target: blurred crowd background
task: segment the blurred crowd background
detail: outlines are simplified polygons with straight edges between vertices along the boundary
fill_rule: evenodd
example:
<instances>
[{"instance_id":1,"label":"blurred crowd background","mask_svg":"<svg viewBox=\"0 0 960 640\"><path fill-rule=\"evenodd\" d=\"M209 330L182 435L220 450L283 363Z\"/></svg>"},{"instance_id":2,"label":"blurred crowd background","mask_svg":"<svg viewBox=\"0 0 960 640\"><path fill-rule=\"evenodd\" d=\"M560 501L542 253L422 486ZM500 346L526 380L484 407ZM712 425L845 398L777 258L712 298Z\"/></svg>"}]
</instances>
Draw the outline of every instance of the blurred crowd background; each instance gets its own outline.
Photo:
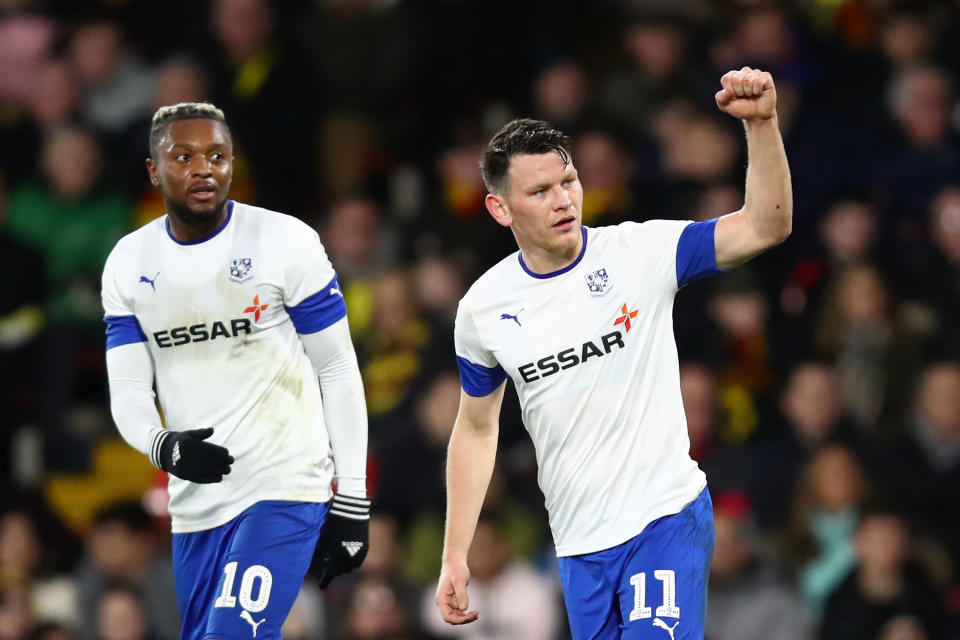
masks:
<instances>
[{"instance_id":1,"label":"blurred crowd background","mask_svg":"<svg viewBox=\"0 0 960 640\"><path fill-rule=\"evenodd\" d=\"M534 455L511 394L504 409L499 461L471 554L472 604L481 607L480 621L463 629L444 626L431 605L442 539L444 451L459 403L451 326L458 300L477 274L515 248L511 234L488 219L477 163L486 139L507 119L524 115L548 119L574 136L573 157L584 186L584 222L595 227L628 220L713 218L742 206L745 159L743 128L712 103L722 73L746 64L773 72L794 187L794 233L788 242L731 274L689 286L678 294L675 317L692 451L708 476L716 508L716 548L709 590L708 637L715 640L792 639L936 640L960 637L960 105L960 3L881 0L620 0L519 2L506 0L0 0L0 534L0 640L175 640L179 627L172 583L164 477L118 438L107 407L99 281L104 259L119 237L164 212L144 169L150 115L159 105L209 99L225 110L237 146L232 197L298 216L318 230L343 285L370 410L371 552L362 568L321 593L309 577L283 634L288 639L440 638L547 639L568 637L553 552L536 478Z\"/></svg>"}]
</instances>

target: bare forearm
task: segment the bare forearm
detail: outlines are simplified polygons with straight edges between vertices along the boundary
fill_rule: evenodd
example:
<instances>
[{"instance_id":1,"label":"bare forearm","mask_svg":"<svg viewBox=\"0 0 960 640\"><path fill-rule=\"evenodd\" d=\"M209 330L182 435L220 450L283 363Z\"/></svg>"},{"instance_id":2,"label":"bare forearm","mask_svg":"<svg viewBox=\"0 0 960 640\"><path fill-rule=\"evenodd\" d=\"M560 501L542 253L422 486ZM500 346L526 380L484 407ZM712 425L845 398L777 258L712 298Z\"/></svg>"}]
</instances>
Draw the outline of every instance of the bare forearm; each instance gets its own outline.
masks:
<instances>
[{"instance_id":1,"label":"bare forearm","mask_svg":"<svg viewBox=\"0 0 960 640\"><path fill-rule=\"evenodd\" d=\"M746 181L744 210L756 235L775 244L783 241L791 233L793 204L790 171L777 119L775 115L770 119L744 120L748 153L748 165Z\"/></svg>"},{"instance_id":2,"label":"bare forearm","mask_svg":"<svg viewBox=\"0 0 960 640\"><path fill-rule=\"evenodd\" d=\"M474 533L485 495L493 470L497 447L498 429L477 430L458 420L453 431L449 445L446 476L447 484L447 513L443 560L465 561Z\"/></svg>"}]
</instances>

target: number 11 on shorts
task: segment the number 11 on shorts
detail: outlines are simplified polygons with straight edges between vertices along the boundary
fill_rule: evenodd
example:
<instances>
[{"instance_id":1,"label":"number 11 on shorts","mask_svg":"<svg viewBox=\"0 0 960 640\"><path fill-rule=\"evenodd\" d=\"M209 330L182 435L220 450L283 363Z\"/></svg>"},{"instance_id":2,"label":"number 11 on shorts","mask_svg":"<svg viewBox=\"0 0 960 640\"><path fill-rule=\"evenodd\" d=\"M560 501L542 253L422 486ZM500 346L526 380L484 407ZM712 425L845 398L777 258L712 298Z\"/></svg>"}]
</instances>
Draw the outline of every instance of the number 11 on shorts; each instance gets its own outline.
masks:
<instances>
[{"instance_id":1,"label":"number 11 on shorts","mask_svg":"<svg viewBox=\"0 0 960 640\"><path fill-rule=\"evenodd\" d=\"M662 604L656 608L655 615L661 617L680 618L680 609L676 605L676 582L674 570L655 570L654 577L662 583ZM646 571L632 575L629 582L634 588L634 606L629 616L629 621L651 618L654 613L651 607L646 606Z\"/></svg>"}]
</instances>

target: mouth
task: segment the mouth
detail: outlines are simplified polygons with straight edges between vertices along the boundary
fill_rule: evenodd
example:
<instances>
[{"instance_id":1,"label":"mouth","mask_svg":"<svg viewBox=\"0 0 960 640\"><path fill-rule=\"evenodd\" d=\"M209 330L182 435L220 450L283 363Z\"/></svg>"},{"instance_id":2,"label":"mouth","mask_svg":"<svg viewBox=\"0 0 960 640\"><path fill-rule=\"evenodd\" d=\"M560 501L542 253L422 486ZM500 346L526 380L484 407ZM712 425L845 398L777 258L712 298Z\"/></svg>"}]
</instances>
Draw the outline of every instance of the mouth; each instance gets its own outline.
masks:
<instances>
[{"instance_id":1,"label":"mouth","mask_svg":"<svg viewBox=\"0 0 960 640\"><path fill-rule=\"evenodd\" d=\"M205 201L212 199L216 196L216 186L211 183L204 183L189 187L187 191L189 195L196 200Z\"/></svg>"},{"instance_id":2,"label":"mouth","mask_svg":"<svg viewBox=\"0 0 960 640\"><path fill-rule=\"evenodd\" d=\"M576 220L576 216L570 215L562 218L557 222L553 226L552 224L553 228L558 230L565 231L572 229L574 224Z\"/></svg>"}]
</instances>

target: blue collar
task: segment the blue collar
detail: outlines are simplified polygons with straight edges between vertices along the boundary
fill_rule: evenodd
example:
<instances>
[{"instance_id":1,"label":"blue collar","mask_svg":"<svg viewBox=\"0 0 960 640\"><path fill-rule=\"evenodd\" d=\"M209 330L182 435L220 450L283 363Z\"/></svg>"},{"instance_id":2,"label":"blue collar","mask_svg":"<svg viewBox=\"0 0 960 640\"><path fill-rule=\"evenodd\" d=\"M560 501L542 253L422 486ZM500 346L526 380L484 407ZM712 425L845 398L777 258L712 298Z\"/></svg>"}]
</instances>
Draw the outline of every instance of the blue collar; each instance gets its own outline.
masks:
<instances>
[{"instance_id":1,"label":"blue collar","mask_svg":"<svg viewBox=\"0 0 960 640\"><path fill-rule=\"evenodd\" d=\"M529 275L538 279L546 279L558 276L568 272L578 265L584 256L587 246L587 239L588 235L586 226L581 226L582 235L583 239L581 251L575 260L570 264L558 270L544 274L535 273L528 268L523 259L522 252L518 252L518 256L520 264L524 271Z\"/></svg>"},{"instance_id":2,"label":"blue collar","mask_svg":"<svg viewBox=\"0 0 960 640\"><path fill-rule=\"evenodd\" d=\"M208 236L196 240L188 241L180 241L173 235L170 224L169 217L169 213L165 224L169 238L178 244L183 246L199 244L207 241L218 235L227 225L231 219L234 203L232 200L227 200L227 214L223 222Z\"/></svg>"}]
</instances>

